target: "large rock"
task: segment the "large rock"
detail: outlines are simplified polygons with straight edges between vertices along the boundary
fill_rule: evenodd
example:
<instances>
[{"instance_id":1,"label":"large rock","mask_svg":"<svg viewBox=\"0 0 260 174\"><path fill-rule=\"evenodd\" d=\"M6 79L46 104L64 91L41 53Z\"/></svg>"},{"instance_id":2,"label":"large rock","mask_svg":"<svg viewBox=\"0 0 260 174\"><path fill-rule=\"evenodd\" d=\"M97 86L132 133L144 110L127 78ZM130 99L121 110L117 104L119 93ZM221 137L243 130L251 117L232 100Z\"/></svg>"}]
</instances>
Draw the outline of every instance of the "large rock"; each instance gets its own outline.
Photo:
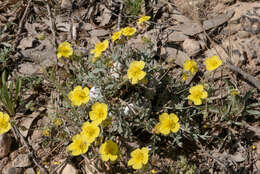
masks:
<instances>
[{"instance_id":1,"label":"large rock","mask_svg":"<svg viewBox=\"0 0 260 174\"><path fill-rule=\"evenodd\" d=\"M7 155L10 151L11 143L11 137L7 134L3 134L1 135L0 136L0 159L1 159Z\"/></svg>"},{"instance_id":2,"label":"large rock","mask_svg":"<svg viewBox=\"0 0 260 174\"><path fill-rule=\"evenodd\" d=\"M190 38L186 39L185 40L183 43L183 48L187 54L191 56L195 55L200 52L201 49L200 44L199 42L193 39L188 39Z\"/></svg>"},{"instance_id":3,"label":"large rock","mask_svg":"<svg viewBox=\"0 0 260 174\"><path fill-rule=\"evenodd\" d=\"M19 154L14 160L12 163L12 166L15 167L27 167L31 165L32 164L28 154Z\"/></svg>"},{"instance_id":4,"label":"large rock","mask_svg":"<svg viewBox=\"0 0 260 174\"><path fill-rule=\"evenodd\" d=\"M77 174L78 173L74 166L70 164L67 164L63 169L61 173L62 174Z\"/></svg>"}]
</instances>

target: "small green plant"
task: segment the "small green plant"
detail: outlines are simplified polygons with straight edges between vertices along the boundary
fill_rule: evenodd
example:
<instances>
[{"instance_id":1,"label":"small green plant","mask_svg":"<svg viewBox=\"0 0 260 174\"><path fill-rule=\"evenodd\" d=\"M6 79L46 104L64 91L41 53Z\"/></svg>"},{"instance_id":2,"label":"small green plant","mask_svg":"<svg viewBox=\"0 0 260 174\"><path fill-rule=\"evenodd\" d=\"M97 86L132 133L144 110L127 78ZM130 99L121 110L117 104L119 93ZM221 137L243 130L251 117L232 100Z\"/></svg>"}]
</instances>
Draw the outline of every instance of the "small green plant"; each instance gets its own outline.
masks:
<instances>
[{"instance_id":1,"label":"small green plant","mask_svg":"<svg viewBox=\"0 0 260 174\"><path fill-rule=\"evenodd\" d=\"M5 48L0 49L0 70L1 72L4 71L4 70L7 66L8 65L9 57L11 53L12 50L9 48L3 47Z\"/></svg>"},{"instance_id":2,"label":"small green plant","mask_svg":"<svg viewBox=\"0 0 260 174\"><path fill-rule=\"evenodd\" d=\"M17 104L18 99L21 88L21 80L18 78L15 83L13 81L8 84L7 85L6 79L6 75L5 70L2 74L2 83L0 87L0 101L6 111L12 116L16 115L15 114L15 111Z\"/></svg>"},{"instance_id":3,"label":"small green plant","mask_svg":"<svg viewBox=\"0 0 260 174\"><path fill-rule=\"evenodd\" d=\"M139 14L140 14L141 7L142 3L143 0L126 0L125 2L126 8L125 6L126 12L129 14L127 15L136 16Z\"/></svg>"}]
</instances>

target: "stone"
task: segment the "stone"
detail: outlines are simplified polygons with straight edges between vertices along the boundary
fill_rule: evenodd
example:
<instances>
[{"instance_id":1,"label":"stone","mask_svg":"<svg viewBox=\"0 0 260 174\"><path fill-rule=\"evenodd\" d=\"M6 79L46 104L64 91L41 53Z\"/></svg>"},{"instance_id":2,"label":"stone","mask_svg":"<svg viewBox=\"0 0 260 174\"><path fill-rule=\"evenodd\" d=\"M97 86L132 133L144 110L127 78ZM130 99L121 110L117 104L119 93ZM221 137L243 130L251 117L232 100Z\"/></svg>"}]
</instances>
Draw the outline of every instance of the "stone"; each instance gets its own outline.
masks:
<instances>
[{"instance_id":1,"label":"stone","mask_svg":"<svg viewBox=\"0 0 260 174\"><path fill-rule=\"evenodd\" d=\"M64 9L70 9L72 7L72 3L71 0L62 0L61 3L61 8Z\"/></svg>"},{"instance_id":2,"label":"stone","mask_svg":"<svg viewBox=\"0 0 260 174\"><path fill-rule=\"evenodd\" d=\"M74 166L70 164L67 164L63 169L61 173L62 174L77 174L78 173Z\"/></svg>"},{"instance_id":3,"label":"stone","mask_svg":"<svg viewBox=\"0 0 260 174\"><path fill-rule=\"evenodd\" d=\"M14 160L13 162L12 160L12 166L15 167L27 167L31 165L32 164L28 154L19 154Z\"/></svg>"},{"instance_id":4,"label":"stone","mask_svg":"<svg viewBox=\"0 0 260 174\"><path fill-rule=\"evenodd\" d=\"M5 134L0 135L0 159L2 159L4 157L10 152L11 144L12 140L11 142L11 137L9 135L5 133Z\"/></svg>"},{"instance_id":5,"label":"stone","mask_svg":"<svg viewBox=\"0 0 260 174\"><path fill-rule=\"evenodd\" d=\"M8 174L22 174L23 172L23 168L18 168L12 167L8 169Z\"/></svg>"},{"instance_id":6,"label":"stone","mask_svg":"<svg viewBox=\"0 0 260 174\"><path fill-rule=\"evenodd\" d=\"M173 62L173 59L175 60L174 63L180 66L181 67L183 67L183 65L185 61L186 60L190 60L189 55L188 55L184 52L171 47L163 47L161 51L161 56L167 60L172 59L171 61Z\"/></svg>"},{"instance_id":7,"label":"stone","mask_svg":"<svg viewBox=\"0 0 260 174\"><path fill-rule=\"evenodd\" d=\"M24 172L24 174L35 174L35 172L33 168L27 168Z\"/></svg>"},{"instance_id":8,"label":"stone","mask_svg":"<svg viewBox=\"0 0 260 174\"><path fill-rule=\"evenodd\" d=\"M200 52L201 49L200 44L199 42L193 39L188 39L190 38L186 39L185 40L183 43L183 48L186 53L191 56L194 55L195 55Z\"/></svg>"},{"instance_id":9,"label":"stone","mask_svg":"<svg viewBox=\"0 0 260 174\"><path fill-rule=\"evenodd\" d=\"M3 172L4 167L8 164L9 158L10 157L6 157L1 160L0 161L0 173L4 173Z\"/></svg>"}]
</instances>

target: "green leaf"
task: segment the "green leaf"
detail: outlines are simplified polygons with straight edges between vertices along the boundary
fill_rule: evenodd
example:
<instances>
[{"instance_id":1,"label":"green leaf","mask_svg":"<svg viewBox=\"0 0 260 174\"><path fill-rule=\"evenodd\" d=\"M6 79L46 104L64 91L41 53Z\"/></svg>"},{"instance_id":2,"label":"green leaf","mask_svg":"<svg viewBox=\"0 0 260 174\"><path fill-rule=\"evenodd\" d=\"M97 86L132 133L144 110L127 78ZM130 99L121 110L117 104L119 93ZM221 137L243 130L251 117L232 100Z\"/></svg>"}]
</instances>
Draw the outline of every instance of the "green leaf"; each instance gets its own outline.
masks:
<instances>
[{"instance_id":1,"label":"green leaf","mask_svg":"<svg viewBox=\"0 0 260 174\"><path fill-rule=\"evenodd\" d=\"M9 91L8 89L10 99L12 100L13 98L13 82L11 82L9 86Z\"/></svg>"},{"instance_id":2,"label":"green leaf","mask_svg":"<svg viewBox=\"0 0 260 174\"><path fill-rule=\"evenodd\" d=\"M246 106L246 108L253 108L259 106L260 106L260 103L253 103L251 104Z\"/></svg>"},{"instance_id":3,"label":"green leaf","mask_svg":"<svg viewBox=\"0 0 260 174\"><path fill-rule=\"evenodd\" d=\"M6 74L5 70L2 74L2 85L5 86L6 84Z\"/></svg>"},{"instance_id":4,"label":"green leaf","mask_svg":"<svg viewBox=\"0 0 260 174\"><path fill-rule=\"evenodd\" d=\"M246 110L247 113L251 115L260 115L260 111L256 110Z\"/></svg>"},{"instance_id":5,"label":"green leaf","mask_svg":"<svg viewBox=\"0 0 260 174\"><path fill-rule=\"evenodd\" d=\"M18 98L19 92L20 94L21 86L21 82L22 84L21 79L19 79L16 83L16 87L15 96L15 100L19 99Z\"/></svg>"},{"instance_id":6,"label":"green leaf","mask_svg":"<svg viewBox=\"0 0 260 174\"><path fill-rule=\"evenodd\" d=\"M249 90L245 95L243 98L244 101L246 101L251 97L253 93L253 89L251 90Z\"/></svg>"}]
</instances>

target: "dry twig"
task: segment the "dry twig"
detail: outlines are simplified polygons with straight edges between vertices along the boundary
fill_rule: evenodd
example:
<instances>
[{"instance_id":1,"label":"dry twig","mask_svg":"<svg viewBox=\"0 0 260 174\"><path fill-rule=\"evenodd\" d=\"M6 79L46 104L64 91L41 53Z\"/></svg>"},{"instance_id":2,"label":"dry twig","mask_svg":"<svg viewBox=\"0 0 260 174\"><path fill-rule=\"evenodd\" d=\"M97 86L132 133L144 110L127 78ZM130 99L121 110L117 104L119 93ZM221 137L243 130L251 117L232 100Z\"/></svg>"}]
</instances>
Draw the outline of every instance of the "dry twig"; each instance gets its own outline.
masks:
<instances>
[{"instance_id":1,"label":"dry twig","mask_svg":"<svg viewBox=\"0 0 260 174\"><path fill-rule=\"evenodd\" d=\"M24 25L26 16L27 16L29 8L31 5L32 0L29 0L25 10L21 19L19 23L18 31L16 37L15 43L14 45L14 49L16 49L21 39L20 35L22 31L22 29Z\"/></svg>"},{"instance_id":2,"label":"dry twig","mask_svg":"<svg viewBox=\"0 0 260 174\"><path fill-rule=\"evenodd\" d=\"M57 47L56 34L55 33L56 29L55 22L53 20L51 13L50 7L48 1L46 1L47 10L48 12L49 18L51 25L52 26L50 26L53 37L53 44L56 48Z\"/></svg>"}]
</instances>

